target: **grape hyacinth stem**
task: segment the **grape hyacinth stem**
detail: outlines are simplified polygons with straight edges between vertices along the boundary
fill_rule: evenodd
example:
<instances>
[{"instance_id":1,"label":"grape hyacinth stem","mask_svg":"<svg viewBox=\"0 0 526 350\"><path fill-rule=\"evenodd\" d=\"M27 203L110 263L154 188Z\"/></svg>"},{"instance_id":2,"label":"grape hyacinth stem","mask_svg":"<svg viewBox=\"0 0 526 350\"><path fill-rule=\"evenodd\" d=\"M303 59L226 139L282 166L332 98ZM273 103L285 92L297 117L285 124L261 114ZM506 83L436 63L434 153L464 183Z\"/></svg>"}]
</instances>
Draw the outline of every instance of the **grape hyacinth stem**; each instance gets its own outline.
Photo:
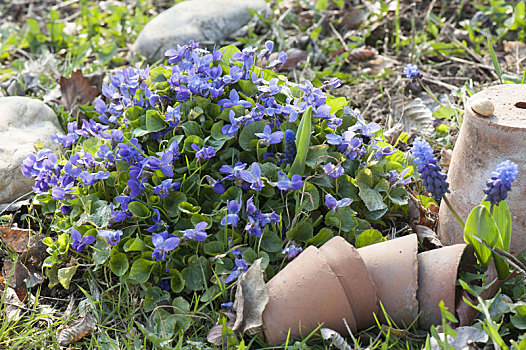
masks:
<instances>
[{"instance_id":1,"label":"grape hyacinth stem","mask_svg":"<svg viewBox=\"0 0 526 350\"><path fill-rule=\"evenodd\" d=\"M442 198L451 212L452 212L454 216L460 224L464 230L465 224L464 222L452 205L448 199L446 195L445 194Z\"/></svg>"}]
</instances>

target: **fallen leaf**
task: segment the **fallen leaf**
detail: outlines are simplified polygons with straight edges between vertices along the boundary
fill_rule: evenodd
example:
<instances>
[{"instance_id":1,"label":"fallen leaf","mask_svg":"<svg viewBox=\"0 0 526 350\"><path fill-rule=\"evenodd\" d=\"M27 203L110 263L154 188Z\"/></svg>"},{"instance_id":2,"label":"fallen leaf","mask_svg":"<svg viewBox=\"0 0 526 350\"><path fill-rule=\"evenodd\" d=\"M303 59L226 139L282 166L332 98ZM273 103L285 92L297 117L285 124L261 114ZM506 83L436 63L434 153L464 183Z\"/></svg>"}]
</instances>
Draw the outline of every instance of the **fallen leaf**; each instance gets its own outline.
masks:
<instances>
[{"instance_id":1,"label":"fallen leaf","mask_svg":"<svg viewBox=\"0 0 526 350\"><path fill-rule=\"evenodd\" d=\"M386 139L388 143L393 144L395 143L402 132L403 132L404 126L402 123L396 123L390 128L384 132L384 136Z\"/></svg>"},{"instance_id":2,"label":"fallen leaf","mask_svg":"<svg viewBox=\"0 0 526 350\"><path fill-rule=\"evenodd\" d=\"M428 227L421 225L414 225L420 243L425 249L430 250L439 248L443 246L437 236L435 232Z\"/></svg>"},{"instance_id":3,"label":"fallen leaf","mask_svg":"<svg viewBox=\"0 0 526 350\"><path fill-rule=\"evenodd\" d=\"M219 324L212 327L209 331L207 335L207 341L217 346L223 345L226 341L223 330L223 324ZM232 329L235 323L236 319L236 315L232 312L227 312L223 313L227 316L226 328Z\"/></svg>"},{"instance_id":4,"label":"fallen leaf","mask_svg":"<svg viewBox=\"0 0 526 350\"><path fill-rule=\"evenodd\" d=\"M80 70L77 70L72 73L70 79L63 76L60 79L61 98L60 103L68 110L72 110L77 105L81 105L92 102L99 94L98 89L94 86L92 84L89 78L85 77Z\"/></svg>"},{"instance_id":5,"label":"fallen leaf","mask_svg":"<svg viewBox=\"0 0 526 350\"><path fill-rule=\"evenodd\" d=\"M305 61L309 55L307 51L294 48L290 48L292 49L286 50L287 58L286 62L281 66L279 67L278 71L291 71L297 68L300 63ZM277 59L279 54L280 53L276 52L270 55L269 62Z\"/></svg>"},{"instance_id":6,"label":"fallen leaf","mask_svg":"<svg viewBox=\"0 0 526 350\"><path fill-rule=\"evenodd\" d=\"M363 9L355 8L345 12L343 16L338 25L338 28L340 32L344 33L350 30L355 29L368 18L369 12Z\"/></svg>"},{"instance_id":7,"label":"fallen leaf","mask_svg":"<svg viewBox=\"0 0 526 350\"><path fill-rule=\"evenodd\" d=\"M0 286L0 288L5 295L1 297L4 299L3 303L5 306L5 316L7 320L12 321L17 321L20 317L20 311L23 305L14 289L9 287L5 288L5 292L4 287Z\"/></svg>"},{"instance_id":8,"label":"fallen leaf","mask_svg":"<svg viewBox=\"0 0 526 350\"><path fill-rule=\"evenodd\" d=\"M61 331L58 337L58 344L63 347L67 346L72 343L77 342L90 333L94 330L96 323L94 316L90 313L86 313L85 317L80 318L75 321L71 326L66 328Z\"/></svg>"},{"instance_id":9,"label":"fallen leaf","mask_svg":"<svg viewBox=\"0 0 526 350\"><path fill-rule=\"evenodd\" d=\"M2 273L5 281L8 281L9 287L13 288L17 295L20 300L24 300L27 295L27 286L26 282L30 274L30 273L26 266L19 261L15 263L10 260L5 260L2 269Z\"/></svg>"},{"instance_id":10,"label":"fallen leaf","mask_svg":"<svg viewBox=\"0 0 526 350\"><path fill-rule=\"evenodd\" d=\"M364 46L364 47L355 48L349 52L349 55L346 61L349 63L354 62L362 61L370 59L374 57L378 54L377 50L372 47L368 46Z\"/></svg>"},{"instance_id":11,"label":"fallen leaf","mask_svg":"<svg viewBox=\"0 0 526 350\"><path fill-rule=\"evenodd\" d=\"M34 232L28 229L22 229L14 227L9 227L9 225L0 225L0 238L10 247L17 253L21 253L25 251L28 245L29 241L29 237L34 235Z\"/></svg>"},{"instance_id":12,"label":"fallen leaf","mask_svg":"<svg viewBox=\"0 0 526 350\"><path fill-rule=\"evenodd\" d=\"M340 350L353 350L353 347L349 345L341 335L337 332L331 329L327 328L321 328L321 334L324 340L331 340L331 345Z\"/></svg>"},{"instance_id":13,"label":"fallen leaf","mask_svg":"<svg viewBox=\"0 0 526 350\"><path fill-rule=\"evenodd\" d=\"M232 330L255 334L259 332L263 324L262 314L269 300L269 295L264 280L263 273L261 270L261 259L257 259L248 270L238 278L235 301L233 306L236 311L236 320Z\"/></svg>"},{"instance_id":14,"label":"fallen leaf","mask_svg":"<svg viewBox=\"0 0 526 350\"><path fill-rule=\"evenodd\" d=\"M461 327L454 329L458 336L454 337L447 335L447 342L453 349L457 349L461 350L466 349L472 349L470 345L476 342L486 343L488 341L488 337L487 333L483 330L478 329L473 327ZM436 339L432 337L430 341L431 350L438 350L442 348L438 343ZM443 341L445 337L443 333L438 333L441 340Z\"/></svg>"}]
</instances>

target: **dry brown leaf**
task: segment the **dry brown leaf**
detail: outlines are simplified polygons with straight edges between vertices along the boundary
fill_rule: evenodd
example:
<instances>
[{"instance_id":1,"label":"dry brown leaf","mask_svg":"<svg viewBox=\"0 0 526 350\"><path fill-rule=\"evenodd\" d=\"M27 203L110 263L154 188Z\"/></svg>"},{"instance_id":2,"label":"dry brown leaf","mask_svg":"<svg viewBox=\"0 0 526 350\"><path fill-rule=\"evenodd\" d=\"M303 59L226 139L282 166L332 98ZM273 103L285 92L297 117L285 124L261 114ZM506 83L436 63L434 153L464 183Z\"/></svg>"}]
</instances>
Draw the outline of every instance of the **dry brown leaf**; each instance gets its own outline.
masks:
<instances>
[{"instance_id":1,"label":"dry brown leaf","mask_svg":"<svg viewBox=\"0 0 526 350\"><path fill-rule=\"evenodd\" d=\"M457 349L471 349L470 343L477 342L486 343L488 340L488 334L483 330L478 329L473 327L459 327L455 329L457 336L455 337L447 335L447 342L452 348ZM430 342L431 350L438 350L442 348L438 343L436 339L432 337ZM444 333L438 333L442 341L446 339Z\"/></svg>"},{"instance_id":2,"label":"dry brown leaf","mask_svg":"<svg viewBox=\"0 0 526 350\"><path fill-rule=\"evenodd\" d=\"M15 263L10 260L5 260L2 269L2 273L5 281L9 281L9 287L13 288L17 295L20 300L24 300L27 295L27 285L26 281L29 279L30 273L26 266L19 261Z\"/></svg>"},{"instance_id":3,"label":"dry brown leaf","mask_svg":"<svg viewBox=\"0 0 526 350\"><path fill-rule=\"evenodd\" d=\"M269 295L264 280L263 272L261 270L261 259L257 259L248 270L238 278L235 302L234 303L234 308L236 311L236 320L232 330L255 334L259 332L263 324L262 314L269 300Z\"/></svg>"},{"instance_id":4,"label":"dry brown leaf","mask_svg":"<svg viewBox=\"0 0 526 350\"><path fill-rule=\"evenodd\" d=\"M86 313L85 317L82 317L76 320L71 326L66 328L61 331L58 337L58 341L59 345L64 347L70 344L78 341L93 331L96 325L96 321L94 317L91 313Z\"/></svg>"},{"instance_id":5,"label":"dry brown leaf","mask_svg":"<svg viewBox=\"0 0 526 350\"><path fill-rule=\"evenodd\" d=\"M338 30L343 33L344 33L350 30L355 29L361 25L367 18L369 14L369 11L363 9L355 8L345 12L338 26Z\"/></svg>"},{"instance_id":6,"label":"dry brown leaf","mask_svg":"<svg viewBox=\"0 0 526 350\"><path fill-rule=\"evenodd\" d=\"M367 60L371 59L377 55L378 54L377 50L372 47L368 46L364 46L366 47L361 47L351 50L347 59L347 62L355 62Z\"/></svg>"},{"instance_id":7,"label":"dry brown leaf","mask_svg":"<svg viewBox=\"0 0 526 350\"><path fill-rule=\"evenodd\" d=\"M443 246L436 234L433 230L426 226L420 225L415 225L414 227L418 237L420 243L425 249L430 250L439 248Z\"/></svg>"},{"instance_id":8,"label":"dry brown leaf","mask_svg":"<svg viewBox=\"0 0 526 350\"><path fill-rule=\"evenodd\" d=\"M28 229L21 229L14 227L9 227L9 225L0 225L0 238L10 247L17 253L21 253L25 251L28 245L30 236L34 236L34 232Z\"/></svg>"},{"instance_id":9,"label":"dry brown leaf","mask_svg":"<svg viewBox=\"0 0 526 350\"><path fill-rule=\"evenodd\" d=\"M280 65L278 71L291 71L297 68L300 63L305 61L309 54L307 51L295 48L290 48L292 49L286 50L287 58L286 62L281 66ZM269 62L278 59L279 52L275 52L270 55Z\"/></svg>"},{"instance_id":10,"label":"dry brown leaf","mask_svg":"<svg viewBox=\"0 0 526 350\"><path fill-rule=\"evenodd\" d=\"M5 315L7 320L14 321L18 320L20 317L20 309L23 308L23 305L13 288L7 287L8 288L0 286L0 292L4 293L5 293L4 299L5 311ZM4 288L5 288L5 292L4 292Z\"/></svg>"},{"instance_id":11,"label":"dry brown leaf","mask_svg":"<svg viewBox=\"0 0 526 350\"><path fill-rule=\"evenodd\" d=\"M85 77L80 70L77 70L72 73L70 79L62 76L60 80L61 98L60 103L68 110L72 110L76 105L80 105L92 102L99 94L98 89L94 86L92 84L89 78Z\"/></svg>"},{"instance_id":12,"label":"dry brown leaf","mask_svg":"<svg viewBox=\"0 0 526 350\"><path fill-rule=\"evenodd\" d=\"M219 324L212 327L209 331L207 335L207 341L217 346L223 345L227 340L223 336L223 324ZM236 320L236 315L232 312L227 312L223 313L227 316L226 326L230 329L232 329Z\"/></svg>"}]
</instances>

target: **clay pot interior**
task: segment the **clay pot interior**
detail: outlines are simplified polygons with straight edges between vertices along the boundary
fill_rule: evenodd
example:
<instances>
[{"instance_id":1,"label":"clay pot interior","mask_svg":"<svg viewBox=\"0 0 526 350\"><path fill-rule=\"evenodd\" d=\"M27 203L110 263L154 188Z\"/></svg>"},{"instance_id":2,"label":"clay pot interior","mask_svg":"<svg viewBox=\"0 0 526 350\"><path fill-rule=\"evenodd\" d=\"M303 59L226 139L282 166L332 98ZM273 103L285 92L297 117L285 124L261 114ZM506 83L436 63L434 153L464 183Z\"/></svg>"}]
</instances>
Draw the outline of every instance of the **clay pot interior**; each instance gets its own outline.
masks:
<instances>
[{"instance_id":1,"label":"clay pot interior","mask_svg":"<svg viewBox=\"0 0 526 350\"><path fill-rule=\"evenodd\" d=\"M458 277L458 270L462 259L465 263L462 266L466 268L474 265L466 263L467 261L476 262L473 253L473 248L465 244L456 244L458 245L449 246L424 252L418 254L418 281L419 285L417 295L420 308L419 326L423 329L428 329L433 325L437 325L441 324L441 314L439 305L440 301L444 301L444 303L450 312L455 313L457 296L460 292L456 287L456 281Z\"/></svg>"},{"instance_id":2,"label":"clay pot interior","mask_svg":"<svg viewBox=\"0 0 526 350\"><path fill-rule=\"evenodd\" d=\"M322 323L327 327L343 334L347 332L343 321L344 317L348 324L356 329L356 325L352 310L347 300L344 289L322 253L317 248L310 246L304 251L291 263L270 280L266 285L269 293L269 301L263 313L264 332L267 342L271 345L277 345L286 339L290 328L291 336L299 337L307 335Z\"/></svg>"},{"instance_id":3,"label":"clay pot interior","mask_svg":"<svg viewBox=\"0 0 526 350\"><path fill-rule=\"evenodd\" d=\"M418 303L417 299L418 279L418 269L417 248L418 242L416 233L396 239L390 240L361 248L358 251L362 258L367 268L367 270L376 288L378 297L390 318L399 326L406 326L412 323L418 317ZM386 322L383 313L377 315L381 321Z\"/></svg>"},{"instance_id":4,"label":"clay pot interior","mask_svg":"<svg viewBox=\"0 0 526 350\"><path fill-rule=\"evenodd\" d=\"M356 326L358 330L367 328L375 324L374 313L378 314L378 300L375 286L368 272L365 264L357 250L342 237L336 236L327 242L320 248L320 252L324 255L330 266L338 278L344 290L356 320ZM352 332L357 331L351 327Z\"/></svg>"}]
</instances>

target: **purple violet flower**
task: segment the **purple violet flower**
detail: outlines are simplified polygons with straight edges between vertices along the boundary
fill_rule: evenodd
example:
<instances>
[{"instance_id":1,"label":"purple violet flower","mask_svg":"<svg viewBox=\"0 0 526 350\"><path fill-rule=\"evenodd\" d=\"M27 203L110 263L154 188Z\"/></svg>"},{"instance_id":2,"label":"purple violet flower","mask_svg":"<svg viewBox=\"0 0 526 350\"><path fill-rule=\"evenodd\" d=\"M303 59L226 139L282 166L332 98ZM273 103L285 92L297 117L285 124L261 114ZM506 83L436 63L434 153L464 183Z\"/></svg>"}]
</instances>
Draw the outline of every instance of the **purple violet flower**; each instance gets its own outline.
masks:
<instances>
[{"instance_id":1,"label":"purple violet flower","mask_svg":"<svg viewBox=\"0 0 526 350\"><path fill-rule=\"evenodd\" d=\"M255 133L255 136L259 137L261 139L260 144L268 146L269 145L280 143L282 140L284 135L283 132L279 131L273 132L271 131L271 127L269 125L265 125L263 133Z\"/></svg>"},{"instance_id":2,"label":"purple violet flower","mask_svg":"<svg viewBox=\"0 0 526 350\"><path fill-rule=\"evenodd\" d=\"M180 186L180 182L175 182L174 183L172 179L166 179L161 182L161 184L154 187L155 192L160 198L164 198L168 195L170 190L175 190L175 191L179 190Z\"/></svg>"},{"instance_id":3,"label":"purple violet flower","mask_svg":"<svg viewBox=\"0 0 526 350\"><path fill-rule=\"evenodd\" d=\"M230 92L229 97L228 99L223 99L217 102L221 106L221 110L225 109L226 108L230 108L235 106L240 105L244 106L245 108L249 108L253 105L249 102L244 100L240 100L239 93L234 89L233 88Z\"/></svg>"},{"instance_id":4,"label":"purple violet flower","mask_svg":"<svg viewBox=\"0 0 526 350\"><path fill-rule=\"evenodd\" d=\"M290 244L288 247L282 250L282 254L287 255L288 255L288 259L291 260L296 257L299 253L301 253L303 249L300 247L295 246L294 244Z\"/></svg>"},{"instance_id":5,"label":"purple violet flower","mask_svg":"<svg viewBox=\"0 0 526 350\"><path fill-rule=\"evenodd\" d=\"M213 158L216 154L215 155L215 150L213 146L205 147L204 147L200 149L198 145L194 143L191 147L192 147L192 149L196 151L195 155L196 159L202 159L207 160Z\"/></svg>"},{"instance_id":6,"label":"purple violet flower","mask_svg":"<svg viewBox=\"0 0 526 350\"><path fill-rule=\"evenodd\" d=\"M229 119L231 124L227 124L222 127L222 133L227 136L231 137L235 135L239 129L239 124L240 126L241 119L235 117L235 113L233 110L229 111Z\"/></svg>"},{"instance_id":7,"label":"purple violet flower","mask_svg":"<svg viewBox=\"0 0 526 350\"><path fill-rule=\"evenodd\" d=\"M87 245L90 245L94 243L96 239L93 235L89 235L82 237L80 233L74 228L72 228L71 233L71 237L73 241L72 246L72 248L78 252L82 252Z\"/></svg>"},{"instance_id":8,"label":"purple violet flower","mask_svg":"<svg viewBox=\"0 0 526 350\"><path fill-rule=\"evenodd\" d=\"M237 227L238 221L239 223L239 218L238 214L241 208L241 204L234 200L228 200L227 203L228 214L227 215L222 221L222 225L226 226L227 225L231 225L235 227Z\"/></svg>"},{"instance_id":9,"label":"purple violet flower","mask_svg":"<svg viewBox=\"0 0 526 350\"><path fill-rule=\"evenodd\" d=\"M325 173L326 174L330 177L334 179L338 178L340 176L344 175L344 169L339 165L336 166L331 163L327 163L323 168Z\"/></svg>"},{"instance_id":10,"label":"purple violet flower","mask_svg":"<svg viewBox=\"0 0 526 350\"><path fill-rule=\"evenodd\" d=\"M296 174L292 175L291 179L288 178L288 176L282 173L278 173L278 178L279 180L277 184L278 189L285 191L293 190L295 191L300 189L303 187L303 183L301 175Z\"/></svg>"},{"instance_id":11,"label":"purple violet flower","mask_svg":"<svg viewBox=\"0 0 526 350\"><path fill-rule=\"evenodd\" d=\"M114 246L119 242L121 237L123 233L121 230L99 230L98 233L99 235L107 240L107 244Z\"/></svg>"},{"instance_id":12,"label":"purple violet flower","mask_svg":"<svg viewBox=\"0 0 526 350\"><path fill-rule=\"evenodd\" d=\"M195 225L194 229L187 229L184 231L180 231L184 233L183 236L185 239L190 240L202 241L206 240L207 236L207 234L205 230L208 224L206 221L202 221Z\"/></svg>"},{"instance_id":13,"label":"purple violet flower","mask_svg":"<svg viewBox=\"0 0 526 350\"><path fill-rule=\"evenodd\" d=\"M338 201L331 195L326 193L325 198L325 203L328 208L332 210L333 213L340 208L348 206L352 203L352 199L348 198L344 198Z\"/></svg>"},{"instance_id":14,"label":"purple violet flower","mask_svg":"<svg viewBox=\"0 0 526 350\"><path fill-rule=\"evenodd\" d=\"M226 278L225 283L230 283L237 279L244 271L248 270L248 266L245 260L243 259L237 259L236 257L235 262L236 266L232 271L228 277Z\"/></svg>"},{"instance_id":15,"label":"purple violet flower","mask_svg":"<svg viewBox=\"0 0 526 350\"><path fill-rule=\"evenodd\" d=\"M152 243L155 248L152 254L152 258L153 258L157 261L164 261L166 257L166 253L175 249L178 245L180 241L180 238L172 234L170 234L166 231L160 232L162 233L152 235Z\"/></svg>"}]
</instances>

